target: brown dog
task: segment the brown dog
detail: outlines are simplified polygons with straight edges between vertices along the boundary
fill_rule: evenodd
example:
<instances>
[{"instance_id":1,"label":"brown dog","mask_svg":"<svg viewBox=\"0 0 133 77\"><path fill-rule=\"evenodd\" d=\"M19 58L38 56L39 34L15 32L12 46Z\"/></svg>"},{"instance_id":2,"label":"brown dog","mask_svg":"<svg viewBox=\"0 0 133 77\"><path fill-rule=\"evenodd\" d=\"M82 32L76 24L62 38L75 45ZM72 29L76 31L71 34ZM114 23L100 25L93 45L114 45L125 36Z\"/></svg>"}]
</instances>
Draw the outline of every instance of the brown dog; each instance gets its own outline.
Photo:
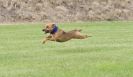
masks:
<instances>
[{"instance_id":1,"label":"brown dog","mask_svg":"<svg viewBox=\"0 0 133 77\"><path fill-rule=\"evenodd\" d=\"M74 30L67 32L64 31L58 28L56 24L52 23L47 23L49 24L46 24L44 29L42 31L46 33L50 33L51 34L44 39L46 40L43 40L43 45L46 41L51 40L49 41L63 42L73 39L84 39L88 37L87 35L83 35L79 32L82 30Z\"/></svg>"}]
</instances>

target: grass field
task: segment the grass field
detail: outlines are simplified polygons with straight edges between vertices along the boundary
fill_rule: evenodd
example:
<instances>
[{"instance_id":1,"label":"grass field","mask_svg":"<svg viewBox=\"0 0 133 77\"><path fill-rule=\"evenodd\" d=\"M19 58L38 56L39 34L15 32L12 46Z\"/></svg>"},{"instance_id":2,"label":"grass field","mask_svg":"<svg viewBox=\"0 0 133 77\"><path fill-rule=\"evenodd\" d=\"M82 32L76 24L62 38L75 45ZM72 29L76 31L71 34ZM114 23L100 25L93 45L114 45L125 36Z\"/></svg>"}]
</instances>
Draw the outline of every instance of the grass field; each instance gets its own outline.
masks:
<instances>
[{"instance_id":1,"label":"grass field","mask_svg":"<svg viewBox=\"0 0 133 77\"><path fill-rule=\"evenodd\" d=\"M45 44L41 44L42 39L45 35L44 34L41 30L42 30L42 24L18 24L12 25L6 24L8 25L1 24L0 27L0 77L133 77L133 22L125 22L127 21L122 22L118 21L119 22L106 22L102 21L104 22L93 22L71 23L66 23L58 24L59 28L62 28L67 31L69 30L76 29L82 29L84 34L87 34L92 36L94 36L84 40L71 40L67 42L62 43L54 42L48 42Z\"/></svg>"}]
</instances>

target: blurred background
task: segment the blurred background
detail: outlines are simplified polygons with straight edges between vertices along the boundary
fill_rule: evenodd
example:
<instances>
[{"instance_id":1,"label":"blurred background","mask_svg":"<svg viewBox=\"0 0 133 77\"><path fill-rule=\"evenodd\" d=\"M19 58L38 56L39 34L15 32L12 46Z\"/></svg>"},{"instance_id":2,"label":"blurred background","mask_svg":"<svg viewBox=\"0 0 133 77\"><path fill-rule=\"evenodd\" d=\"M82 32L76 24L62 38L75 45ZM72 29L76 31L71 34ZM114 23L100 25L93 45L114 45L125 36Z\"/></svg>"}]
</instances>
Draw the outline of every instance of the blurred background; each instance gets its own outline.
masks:
<instances>
[{"instance_id":1,"label":"blurred background","mask_svg":"<svg viewBox=\"0 0 133 77\"><path fill-rule=\"evenodd\" d=\"M0 0L0 23L7 22L47 22L51 21L56 22L67 22L84 21L108 21L125 20L133 20L133 0Z\"/></svg>"}]
</instances>

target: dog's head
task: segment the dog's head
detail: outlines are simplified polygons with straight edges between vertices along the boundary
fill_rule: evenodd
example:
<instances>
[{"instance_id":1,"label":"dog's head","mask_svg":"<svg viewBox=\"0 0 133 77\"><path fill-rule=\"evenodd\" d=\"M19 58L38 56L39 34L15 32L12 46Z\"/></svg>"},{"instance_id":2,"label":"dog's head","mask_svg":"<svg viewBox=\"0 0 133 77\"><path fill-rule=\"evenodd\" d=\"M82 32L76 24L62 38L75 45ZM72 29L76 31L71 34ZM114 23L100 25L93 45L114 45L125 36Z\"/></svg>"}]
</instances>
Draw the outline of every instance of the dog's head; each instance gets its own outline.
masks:
<instances>
[{"instance_id":1,"label":"dog's head","mask_svg":"<svg viewBox=\"0 0 133 77\"><path fill-rule=\"evenodd\" d=\"M52 23L49 23L44 26L44 29L41 30L46 33L51 33L52 35L53 31L57 30L56 29L56 24Z\"/></svg>"}]
</instances>

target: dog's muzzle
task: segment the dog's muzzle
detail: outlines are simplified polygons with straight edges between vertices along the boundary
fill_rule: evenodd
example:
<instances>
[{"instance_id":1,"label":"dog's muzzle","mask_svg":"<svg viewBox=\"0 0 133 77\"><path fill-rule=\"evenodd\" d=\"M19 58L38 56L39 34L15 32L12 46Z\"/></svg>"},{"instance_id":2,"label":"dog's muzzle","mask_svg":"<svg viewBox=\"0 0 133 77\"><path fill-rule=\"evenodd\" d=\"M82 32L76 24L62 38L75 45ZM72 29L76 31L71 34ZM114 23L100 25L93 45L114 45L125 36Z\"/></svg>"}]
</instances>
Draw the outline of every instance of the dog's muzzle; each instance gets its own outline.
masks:
<instances>
[{"instance_id":1,"label":"dog's muzzle","mask_svg":"<svg viewBox=\"0 0 133 77\"><path fill-rule=\"evenodd\" d=\"M50 31L45 29L42 29L42 31L46 33L50 33Z\"/></svg>"}]
</instances>

